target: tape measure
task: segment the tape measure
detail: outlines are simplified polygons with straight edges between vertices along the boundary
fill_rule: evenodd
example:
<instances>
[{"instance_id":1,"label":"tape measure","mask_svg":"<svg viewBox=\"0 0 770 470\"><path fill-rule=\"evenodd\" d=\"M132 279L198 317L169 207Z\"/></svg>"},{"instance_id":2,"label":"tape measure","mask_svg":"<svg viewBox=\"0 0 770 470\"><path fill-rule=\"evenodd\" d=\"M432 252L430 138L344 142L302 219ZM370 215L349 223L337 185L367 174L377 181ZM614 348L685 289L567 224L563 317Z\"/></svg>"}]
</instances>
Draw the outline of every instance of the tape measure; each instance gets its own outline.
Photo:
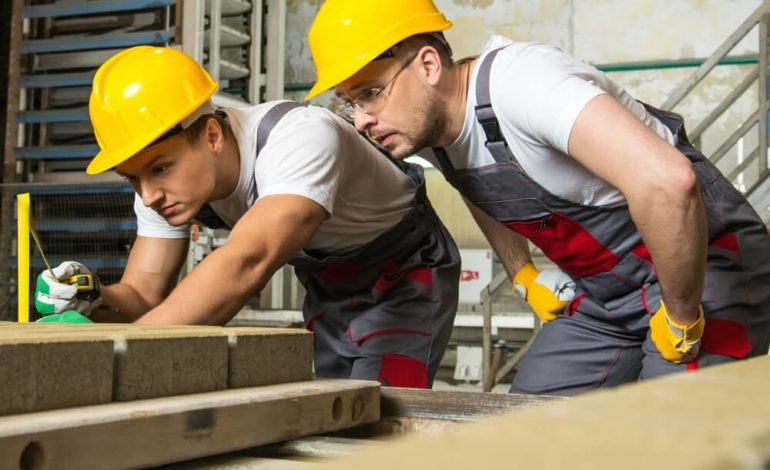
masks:
<instances>
[{"instance_id":1,"label":"tape measure","mask_svg":"<svg viewBox=\"0 0 770 470\"><path fill-rule=\"evenodd\" d=\"M92 274L76 274L66 279L60 279L55 275L45 254L40 240L37 233L34 222L30 213L29 229L36 246L52 278L60 282L76 286L77 292L76 296L81 299L92 301L100 297L100 291L98 279Z\"/></svg>"}]
</instances>

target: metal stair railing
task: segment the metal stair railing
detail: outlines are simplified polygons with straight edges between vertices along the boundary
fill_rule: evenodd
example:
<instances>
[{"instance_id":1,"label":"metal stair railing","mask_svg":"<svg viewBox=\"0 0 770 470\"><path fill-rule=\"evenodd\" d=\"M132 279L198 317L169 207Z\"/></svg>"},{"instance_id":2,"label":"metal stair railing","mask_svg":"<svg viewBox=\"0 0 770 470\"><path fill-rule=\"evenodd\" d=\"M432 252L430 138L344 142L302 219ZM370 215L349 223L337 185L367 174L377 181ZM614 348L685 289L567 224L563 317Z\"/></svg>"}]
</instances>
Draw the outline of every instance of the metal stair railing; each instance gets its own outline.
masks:
<instances>
[{"instance_id":1,"label":"metal stair railing","mask_svg":"<svg viewBox=\"0 0 770 470\"><path fill-rule=\"evenodd\" d=\"M715 51L686 81L681 84L660 107L665 110L671 110L685 99L710 73L728 55L730 51L759 25L759 63L703 120L699 122L689 134L690 139L696 147L700 146L702 136L754 83L758 83L758 105L756 109L709 157L715 164L721 161L736 144L758 125L758 146L729 170L726 176L735 184L735 180L741 180L745 171L755 164L757 179L745 188L737 185L761 213L768 201L755 200L755 194L759 188L764 188L770 177L767 152L768 146L768 111L770 111L770 96L768 68L770 64L770 35L770 0L765 0ZM764 217L766 224L768 216Z\"/></svg>"}]
</instances>

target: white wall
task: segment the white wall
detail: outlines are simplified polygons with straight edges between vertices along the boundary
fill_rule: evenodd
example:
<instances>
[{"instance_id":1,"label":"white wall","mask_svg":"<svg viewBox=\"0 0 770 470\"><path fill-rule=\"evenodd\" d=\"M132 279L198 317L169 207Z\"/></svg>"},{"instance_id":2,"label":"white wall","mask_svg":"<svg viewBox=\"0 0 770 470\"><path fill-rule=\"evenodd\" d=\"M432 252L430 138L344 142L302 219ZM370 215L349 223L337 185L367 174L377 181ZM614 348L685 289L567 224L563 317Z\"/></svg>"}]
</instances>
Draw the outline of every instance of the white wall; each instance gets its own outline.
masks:
<instances>
[{"instance_id":1,"label":"white wall","mask_svg":"<svg viewBox=\"0 0 770 470\"><path fill-rule=\"evenodd\" d=\"M584 61L595 64L701 58L708 57L762 2L757 0L434 0L437 6L455 25L446 33L457 58L472 55L482 47L492 34L502 34L519 41L534 41L554 44ZM286 69L287 83L313 83L315 76L306 41L307 30L322 0L289 0ZM684 115L690 130L725 96L741 81L752 66L720 66L708 81L675 109ZM659 106L695 69L674 69L609 73L608 75L639 99ZM431 177L431 194L441 193L443 197L433 198L438 210L462 247L483 247L484 243L477 231L468 228L467 216L458 200L443 195L452 191L443 185L441 177ZM702 149L707 155L756 109L757 91L754 86L742 101L717 122L703 138ZM732 51L730 55L756 55L759 48L756 30ZM328 93L315 101L318 105L333 106L332 94ZM735 151L723 160L727 166L734 160ZM292 98L303 99L304 92L288 94ZM757 142L748 140L745 147L750 150Z\"/></svg>"}]
</instances>

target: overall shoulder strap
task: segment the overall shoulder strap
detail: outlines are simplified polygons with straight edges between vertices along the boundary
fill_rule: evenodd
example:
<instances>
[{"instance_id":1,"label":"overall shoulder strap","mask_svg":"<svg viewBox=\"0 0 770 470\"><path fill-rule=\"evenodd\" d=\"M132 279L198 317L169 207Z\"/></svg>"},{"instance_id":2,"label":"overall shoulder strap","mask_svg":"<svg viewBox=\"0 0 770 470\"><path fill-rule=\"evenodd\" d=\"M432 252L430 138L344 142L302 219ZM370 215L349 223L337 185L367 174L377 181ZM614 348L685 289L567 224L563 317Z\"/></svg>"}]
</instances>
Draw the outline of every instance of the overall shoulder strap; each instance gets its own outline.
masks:
<instances>
[{"instance_id":1,"label":"overall shoulder strap","mask_svg":"<svg viewBox=\"0 0 770 470\"><path fill-rule=\"evenodd\" d=\"M277 123L291 110L300 107L304 106L293 101L286 101L273 106L263 117L258 125L257 134L256 153L255 158L258 158L260 151L264 147L271 132Z\"/></svg>"},{"instance_id":2,"label":"overall shoulder strap","mask_svg":"<svg viewBox=\"0 0 770 470\"><path fill-rule=\"evenodd\" d=\"M479 66L479 69L476 81L476 101L475 112L477 120L482 127L486 137L485 145L497 163L516 161L509 148L501 131L499 123L492 106L490 91L491 69L495 56L503 49L502 47L492 51L486 55Z\"/></svg>"},{"instance_id":3,"label":"overall shoulder strap","mask_svg":"<svg viewBox=\"0 0 770 470\"><path fill-rule=\"evenodd\" d=\"M304 106L300 104L292 101L278 103L267 112L258 125L257 134L256 153L255 158L258 158L259 153L266 143L270 133L274 127L286 113L295 108ZM225 223L213 209L210 204L205 203L193 219L193 222L214 229L221 229L219 228L231 229L232 227Z\"/></svg>"}]
</instances>

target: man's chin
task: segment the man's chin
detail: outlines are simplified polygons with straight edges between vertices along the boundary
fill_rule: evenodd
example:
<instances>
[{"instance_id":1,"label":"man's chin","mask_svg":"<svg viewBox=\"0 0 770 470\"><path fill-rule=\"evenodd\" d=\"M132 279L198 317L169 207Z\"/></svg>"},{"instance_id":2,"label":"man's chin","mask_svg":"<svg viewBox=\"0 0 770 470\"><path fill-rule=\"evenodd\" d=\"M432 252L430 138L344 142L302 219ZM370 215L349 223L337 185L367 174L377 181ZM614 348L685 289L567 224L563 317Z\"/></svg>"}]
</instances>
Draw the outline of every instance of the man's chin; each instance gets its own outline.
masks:
<instances>
[{"instance_id":1,"label":"man's chin","mask_svg":"<svg viewBox=\"0 0 770 470\"><path fill-rule=\"evenodd\" d=\"M172 226L179 226L186 225L192 223L193 216L186 214L175 214L167 217L163 217L168 224Z\"/></svg>"}]
</instances>

